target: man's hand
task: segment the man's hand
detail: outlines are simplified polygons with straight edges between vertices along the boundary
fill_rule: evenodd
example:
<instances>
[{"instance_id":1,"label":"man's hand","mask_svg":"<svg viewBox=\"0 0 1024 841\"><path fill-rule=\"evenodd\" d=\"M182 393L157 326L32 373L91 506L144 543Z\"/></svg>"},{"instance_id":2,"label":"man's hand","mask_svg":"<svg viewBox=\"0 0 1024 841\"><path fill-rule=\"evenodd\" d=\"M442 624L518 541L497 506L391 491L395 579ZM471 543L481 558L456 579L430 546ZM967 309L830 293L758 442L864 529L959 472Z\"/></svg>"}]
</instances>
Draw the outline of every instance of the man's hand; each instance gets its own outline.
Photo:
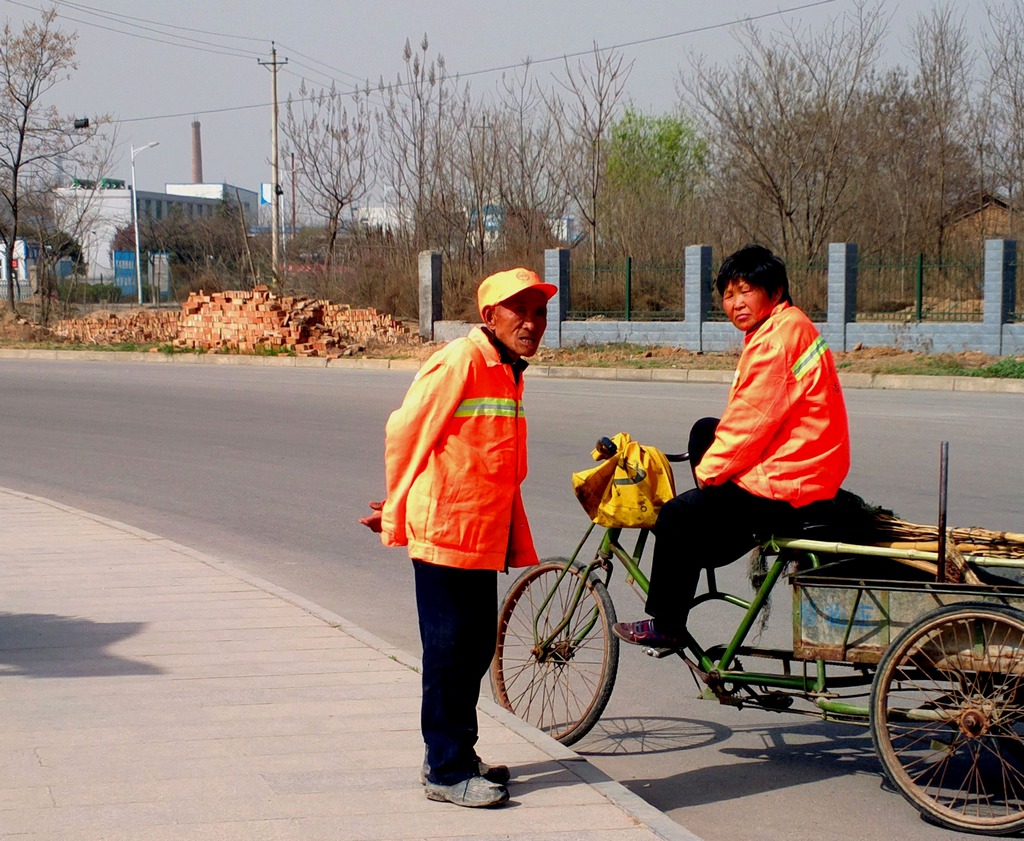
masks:
<instances>
[{"instance_id":1,"label":"man's hand","mask_svg":"<svg viewBox=\"0 0 1024 841\"><path fill-rule=\"evenodd\" d=\"M359 522L366 526L374 533L381 533L382 529L382 509L385 501L370 501L369 506L374 513L368 516L360 518Z\"/></svg>"}]
</instances>

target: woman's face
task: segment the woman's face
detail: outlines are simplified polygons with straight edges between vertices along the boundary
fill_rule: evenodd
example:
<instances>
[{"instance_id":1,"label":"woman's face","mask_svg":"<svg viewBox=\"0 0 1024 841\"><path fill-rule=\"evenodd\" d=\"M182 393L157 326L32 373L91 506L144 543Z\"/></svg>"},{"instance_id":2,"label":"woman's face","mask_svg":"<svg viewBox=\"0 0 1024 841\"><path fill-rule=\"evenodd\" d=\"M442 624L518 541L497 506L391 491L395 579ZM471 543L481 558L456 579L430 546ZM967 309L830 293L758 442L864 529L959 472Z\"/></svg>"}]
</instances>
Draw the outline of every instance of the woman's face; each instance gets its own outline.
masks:
<instances>
[{"instance_id":1,"label":"woman's face","mask_svg":"<svg viewBox=\"0 0 1024 841\"><path fill-rule=\"evenodd\" d=\"M766 320L781 299L782 291L777 289L771 297L762 287L749 285L744 279L740 278L728 282L722 293L724 311L733 325L745 333L755 330Z\"/></svg>"}]
</instances>

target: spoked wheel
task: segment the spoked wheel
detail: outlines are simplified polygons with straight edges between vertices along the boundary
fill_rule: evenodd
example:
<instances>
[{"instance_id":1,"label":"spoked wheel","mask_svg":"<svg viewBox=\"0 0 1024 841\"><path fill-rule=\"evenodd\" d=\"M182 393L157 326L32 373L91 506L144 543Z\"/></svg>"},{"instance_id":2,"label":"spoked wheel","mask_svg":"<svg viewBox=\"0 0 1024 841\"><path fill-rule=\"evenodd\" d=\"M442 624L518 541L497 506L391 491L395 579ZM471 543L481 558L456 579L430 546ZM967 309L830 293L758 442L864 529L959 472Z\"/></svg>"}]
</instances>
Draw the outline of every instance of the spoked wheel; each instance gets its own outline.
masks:
<instances>
[{"instance_id":1,"label":"spoked wheel","mask_svg":"<svg viewBox=\"0 0 1024 841\"><path fill-rule=\"evenodd\" d=\"M929 612L903 633L888 649L878 665L872 688L870 723L876 751L890 781L925 817L948 828L990 835L1008 834L1024 827L1024 615L1008 607L987 604L955 604Z\"/></svg>"},{"instance_id":2,"label":"spoked wheel","mask_svg":"<svg viewBox=\"0 0 1024 841\"><path fill-rule=\"evenodd\" d=\"M582 568L563 559L547 559L521 576L508 592L499 615L497 652L492 668L492 684L497 701L512 713L569 746L586 735L602 715L614 686L619 654L619 640L610 631L617 616L604 584L593 577L584 578Z\"/></svg>"}]
</instances>

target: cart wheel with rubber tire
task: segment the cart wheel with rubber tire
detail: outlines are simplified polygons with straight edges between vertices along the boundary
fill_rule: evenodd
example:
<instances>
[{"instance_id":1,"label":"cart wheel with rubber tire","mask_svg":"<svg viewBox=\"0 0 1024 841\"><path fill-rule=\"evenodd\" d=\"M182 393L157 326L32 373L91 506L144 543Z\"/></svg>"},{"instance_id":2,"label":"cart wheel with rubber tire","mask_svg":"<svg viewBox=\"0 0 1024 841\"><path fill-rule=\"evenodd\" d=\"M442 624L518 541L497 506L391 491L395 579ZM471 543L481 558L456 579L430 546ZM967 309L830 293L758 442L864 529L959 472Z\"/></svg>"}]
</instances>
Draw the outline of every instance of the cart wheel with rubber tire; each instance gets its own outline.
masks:
<instances>
[{"instance_id":1,"label":"cart wheel with rubber tire","mask_svg":"<svg viewBox=\"0 0 1024 841\"><path fill-rule=\"evenodd\" d=\"M499 611L497 653L490 672L496 700L509 711L568 746L584 737L598 721L609 700L615 682L620 642L610 631L616 619L614 607L603 583L577 563L555 557L529 569L512 585Z\"/></svg>"},{"instance_id":2,"label":"cart wheel with rubber tire","mask_svg":"<svg viewBox=\"0 0 1024 841\"><path fill-rule=\"evenodd\" d=\"M875 747L888 780L928 819L951 829L990 835L1008 834L1024 829L1024 614L1012 608L992 603L959 603L932 610L913 623L884 651L871 686L870 725Z\"/></svg>"}]
</instances>

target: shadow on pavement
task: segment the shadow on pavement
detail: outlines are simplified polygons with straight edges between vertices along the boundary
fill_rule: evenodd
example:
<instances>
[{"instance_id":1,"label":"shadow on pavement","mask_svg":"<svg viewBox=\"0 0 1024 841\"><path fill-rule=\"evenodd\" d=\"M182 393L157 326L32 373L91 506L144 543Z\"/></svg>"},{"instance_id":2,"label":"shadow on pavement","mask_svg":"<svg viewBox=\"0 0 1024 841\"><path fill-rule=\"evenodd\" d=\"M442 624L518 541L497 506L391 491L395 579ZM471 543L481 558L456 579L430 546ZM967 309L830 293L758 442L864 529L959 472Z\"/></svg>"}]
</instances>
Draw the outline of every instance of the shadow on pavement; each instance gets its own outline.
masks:
<instances>
[{"instance_id":1,"label":"shadow on pavement","mask_svg":"<svg viewBox=\"0 0 1024 841\"><path fill-rule=\"evenodd\" d=\"M757 747L724 747L719 750L724 761L658 779L637 779L628 781L626 786L663 811L741 799L755 794L793 788L825 780L863 774L877 776L881 785L880 766L867 730L842 730L837 732L821 725L806 726L759 728L762 744Z\"/></svg>"},{"instance_id":2,"label":"shadow on pavement","mask_svg":"<svg viewBox=\"0 0 1024 841\"><path fill-rule=\"evenodd\" d=\"M601 719L595 727L574 749L584 756L645 755L701 748L729 739L733 733L732 728L713 722L681 718L650 716L610 717Z\"/></svg>"},{"instance_id":3,"label":"shadow on pavement","mask_svg":"<svg viewBox=\"0 0 1024 841\"><path fill-rule=\"evenodd\" d=\"M124 658L104 651L108 646L135 635L143 629L145 623L135 622L102 623L81 618L44 614L16 614L0 612L0 676L17 675L38 678L56 678L158 674L161 670L149 664Z\"/></svg>"}]
</instances>

